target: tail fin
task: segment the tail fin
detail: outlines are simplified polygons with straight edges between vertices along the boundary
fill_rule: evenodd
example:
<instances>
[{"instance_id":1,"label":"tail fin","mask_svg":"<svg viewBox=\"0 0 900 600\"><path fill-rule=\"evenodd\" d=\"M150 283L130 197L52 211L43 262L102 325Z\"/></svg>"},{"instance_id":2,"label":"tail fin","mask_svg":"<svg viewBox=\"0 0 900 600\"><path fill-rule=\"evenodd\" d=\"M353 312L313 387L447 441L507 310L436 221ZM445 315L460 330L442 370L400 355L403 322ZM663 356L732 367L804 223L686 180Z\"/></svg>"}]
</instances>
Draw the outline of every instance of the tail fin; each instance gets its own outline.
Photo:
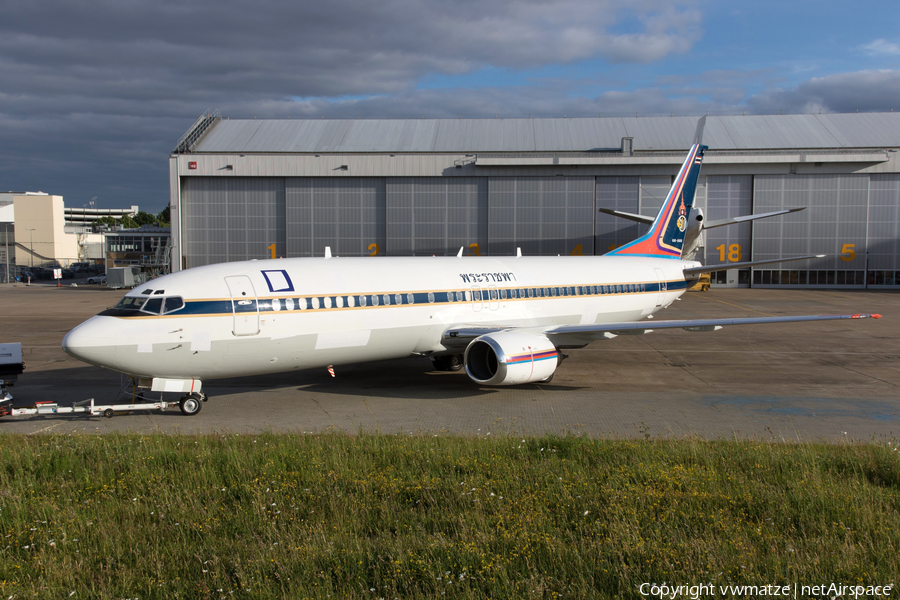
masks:
<instances>
[{"instance_id":1,"label":"tail fin","mask_svg":"<svg viewBox=\"0 0 900 600\"><path fill-rule=\"evenodd\" d=\"M693 144L656 218L647 233L634 241L608 253L608 255L625 255L680 259L691 209L693 205L696 187L699 177L704 151L708 148L702 144L702 135L706 120L705 115L698 122Z\"/></svg>"}]
</instances>

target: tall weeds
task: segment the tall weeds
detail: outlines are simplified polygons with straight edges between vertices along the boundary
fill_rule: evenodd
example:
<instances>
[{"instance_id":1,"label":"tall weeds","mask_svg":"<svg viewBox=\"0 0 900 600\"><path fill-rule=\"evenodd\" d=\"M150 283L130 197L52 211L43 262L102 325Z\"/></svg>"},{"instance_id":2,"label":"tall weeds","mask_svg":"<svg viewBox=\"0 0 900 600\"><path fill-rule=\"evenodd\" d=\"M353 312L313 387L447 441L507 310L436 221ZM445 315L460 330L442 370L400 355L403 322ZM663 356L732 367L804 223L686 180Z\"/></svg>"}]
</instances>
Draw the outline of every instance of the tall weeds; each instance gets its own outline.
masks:
<instances>
[{"instance_id":1,"label":"tall weeds","mask_svg":"<svg viewBox=\"0 0 900 600\"><path fill-rule=\"evenodd\" d=\"M616 441L566 437L476 437L322 434L318 435L122 436L0 436L0 597L77 598L484 598L636 598L640 583L789 584L885 584L900 581L900 455L897 444L798 445L740 441Z\"/></svg>"}]
</instances>

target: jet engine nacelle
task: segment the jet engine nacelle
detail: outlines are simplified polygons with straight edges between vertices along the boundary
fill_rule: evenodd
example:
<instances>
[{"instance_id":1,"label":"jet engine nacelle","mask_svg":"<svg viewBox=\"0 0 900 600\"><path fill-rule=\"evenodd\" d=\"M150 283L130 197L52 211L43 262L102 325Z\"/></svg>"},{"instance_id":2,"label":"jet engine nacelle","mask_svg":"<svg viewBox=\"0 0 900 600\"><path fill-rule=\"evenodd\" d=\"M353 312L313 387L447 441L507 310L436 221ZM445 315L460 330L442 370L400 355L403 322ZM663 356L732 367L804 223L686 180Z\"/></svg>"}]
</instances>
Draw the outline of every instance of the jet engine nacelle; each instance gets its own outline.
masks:
<instances>
[{"instance_id":1,"label":"jet engine nacelle","mask_svg":"<svg viewBox=\"0 0 900 600\"><path fill-rule=\"evenodd\" d=\"M557 349L545 335L512 330L482 335L471 342L465 352L465 369L470 378L479 384L500 386L522 384L541 381L551 377L559 362Z\"/></svg>"}]
</instances>

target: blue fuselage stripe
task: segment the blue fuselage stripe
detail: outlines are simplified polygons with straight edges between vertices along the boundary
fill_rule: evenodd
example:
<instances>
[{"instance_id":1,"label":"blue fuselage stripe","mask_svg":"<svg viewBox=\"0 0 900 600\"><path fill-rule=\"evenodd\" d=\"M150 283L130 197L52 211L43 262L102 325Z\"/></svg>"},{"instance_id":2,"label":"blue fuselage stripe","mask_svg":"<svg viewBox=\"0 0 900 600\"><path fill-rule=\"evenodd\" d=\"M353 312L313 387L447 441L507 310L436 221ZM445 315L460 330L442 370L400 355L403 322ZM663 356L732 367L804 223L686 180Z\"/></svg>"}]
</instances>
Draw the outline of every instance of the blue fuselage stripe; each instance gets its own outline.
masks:
<instances>
[{"instance_id":1,"label":"blue fuselage stripe","mask_svg":"<svg viewBox=\"0 0 900 600\"><path fill-rule=\"evenodd\" d=\"M316 310L389 308L400 306L446 304L463 304L473 302L496 302L614 296L624 296L634 294L649 294L686 289L687 285L685 280L666 281L661 285L655 282L554 286L490 287L472 290L375 294L314 294L304 297L277 297L236 301L222 299L216 300L187 300L182 308L165 316L228 316L249 313L299 312ZM111 309L102 313L120 317L149 317L156 316L146 312ZM277 303L278 309L273 308L273 303ZM352 298L353 306L347 305Z\"/></svg>"}]
</instances>

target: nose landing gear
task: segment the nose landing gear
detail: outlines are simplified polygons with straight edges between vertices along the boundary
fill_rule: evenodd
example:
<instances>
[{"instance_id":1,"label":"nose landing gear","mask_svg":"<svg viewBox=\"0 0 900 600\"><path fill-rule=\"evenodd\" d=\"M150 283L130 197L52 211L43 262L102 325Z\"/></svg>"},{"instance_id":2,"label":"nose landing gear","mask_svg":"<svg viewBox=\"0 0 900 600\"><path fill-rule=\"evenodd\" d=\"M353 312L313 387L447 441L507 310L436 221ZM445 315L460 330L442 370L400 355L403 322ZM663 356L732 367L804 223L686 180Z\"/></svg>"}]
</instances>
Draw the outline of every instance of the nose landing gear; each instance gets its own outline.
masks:
<instances>
[{"instance_id":1,"label":"nose landing gear","mask_svg":"<svg viewBox=\"0 0 900 600\"><path fill-rule=\"evenodd\" d=\"M187 416L193 416L199 413L202 408L203 402L205 402L209 399L205 393L191 393L182 397L179 403L179 406L182 413Z\"/></svg>"}]
</instances>

